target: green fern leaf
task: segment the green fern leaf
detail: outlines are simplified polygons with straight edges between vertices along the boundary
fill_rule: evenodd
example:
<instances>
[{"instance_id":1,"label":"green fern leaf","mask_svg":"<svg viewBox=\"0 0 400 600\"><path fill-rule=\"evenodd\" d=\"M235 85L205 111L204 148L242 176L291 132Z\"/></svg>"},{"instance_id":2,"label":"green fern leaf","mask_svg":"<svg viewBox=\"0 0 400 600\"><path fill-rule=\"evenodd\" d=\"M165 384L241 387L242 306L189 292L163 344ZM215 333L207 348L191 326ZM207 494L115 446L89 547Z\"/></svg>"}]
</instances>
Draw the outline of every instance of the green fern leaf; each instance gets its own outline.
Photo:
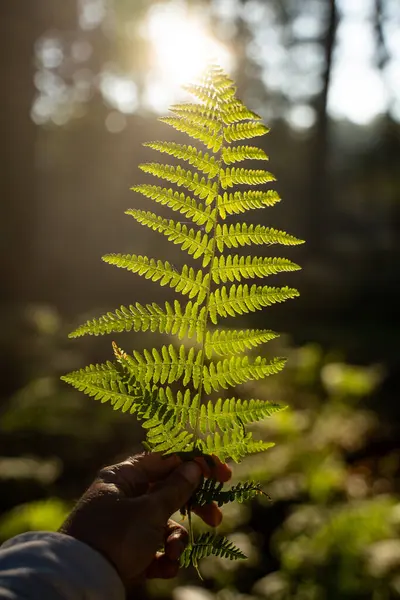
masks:
<instances>
[{"instance_id":1,"label":"green fern leaf","mask_svg":"<svg viewBox=\"0 0 400 600\"><path fill-rule=\"evenodd\" d=\"M297 238L282 231L271 228L265 226L242 223L238 223L235 225L217 225L215 239L219 251L223 252L225 246L229 248L254 244L259 245L267 244L296 245L304 243L304 241Z\"/></svg>"},{"instance_id":2,"label":"green fern leaf","mask_svg":"<svg viewBox=\"0 0 400 600\"><path fill-rule=\"evenodd\" d=\"M225 102L218 107L211 109L198 104L188 103L184 103L171 106L170 110L180 117L188 117L191 122L207 126L211 126L213 130L218 118L225 124L231 124L246 120L261 120L260 116L246 108L244 104L236 100L228 102Z\"/></svg>"},{"instance_id":3,"label":"green fern leaf","mask_svg":"<svg viewBox=\"0 0 400 600\"><path fill-rule=\"evenodd\" d=\"M165 301L165 309L154 303L143 306L139 302L128 307L122 306L114 312L110 312L97 319L89 320L69 334L70 339L85 335L101 335L126 331L149 331L177 335L179 339L196 337L198 342L202 342L204 336L203 319L206 310L204 306L200 308L199 304L189 301L182 310L180 303L176 300L173 305Z\"/></svg>"},{"instance_id":4,"label":"green fern leaf","mask_svg":"<svg viewBox=\"0 0 400 600\"><path fill-rule=\"evenodd\" d=\"M194 544L189 544L181 556L180 561L181 566L186 567L190 566L191 564L197 567L200 559L213 555L223 558L228 558L231 560L245 559L247 557L244 553L225 537L221 537L211 532L207 532L200 535Z\"/></svg>"},{"instance_id":5,"label":"green fern leaf","mask_svg":"<svg viewBox=\"0 0 400 600\"><path fill-rule=\"evenodd\" d=\"M216 111L212 111L199 107L200 110L196 111L192 110L187 111L184 103L180 105L175 105L173 111L179 118L192 125L198 125L206 129L214 134L218 134L221 129L221 124ZM161 116L160 121L168 123L169 117L162 118Z\"/></svg>"},{"instance_id":6,"label":"green fern leaf","mask_svg":"<svg viewBox=\"0 0 400 600\"><path fill-rule=\"evenodd\" d=\"M186 161L200 171L210 176L211 178L216 176L219 171L219 167L215 157L211 156L207 153L203 153L194 147L170 142L150 142L144 144L145 147L149 147L155 150Z\"/></svg>"},{"instance_id":7,"label":"green fern leaf","mask_svg":"<svg viewBox=\"0 0 400 600\"><path fill-rule=\"evenodd\" d=\"M220 176L220 183L222 188L226 189L238 184L257 185L273 181L275 181L275 177L267 171L262 170L238 169L233 167L231 168L221 169Z\"/></svg>"},{"instance_id":8,"label":"green fern leaf","mask_svg":"<svg viewBox=\"0 0 400 600\"><path fill-rule=\"evenodd\" d=\"M223 148L222 153L222 159L225 164L228 165L234 164L248 159L257 160L269 160L269 158L265 152L261 149L256 147L250 146L239 146L235 147L227 147Z\"/></svg>"},{"instance_id":9,"label":"green fern leaf","mask_svg":"<svg viewBox=\"0 0 400 600\"><path fill-rule=\"evenodd\" d=\"M208 365L204 366L203 385L206 393L210 394L212 390L219 392L221 388L225 389L248 381L262 379L270 375L275 374L282 370L286 363L286 359L282 358L275 358L269 362L265 358L257 357L252 361L246 356L233 357L216 362L212 362Z\"/></svg>"},{"instance_id":10,"label":"green fern leaf","mask_svg":"<svg viewBox=\"0 0 400 600\"><path fill-rule=\"evenodd\" d=\"M134 385L126 385L121 379L120 375L115 367L111 362L106 365L91 365L78 371L73 372L61 377L62 380L71 385L76 389L103 403L110 402L114 409L118 410L135 412L135 407L138 402L141 403L147 393L142 388Z\"/></svg>"},{"instance_id":11,"label":"green fern leaf","mask_svg":"<svg viewBox=\"0 0 400 600\"><path fill-rule=\"evenodd\" d=\"M158 452L167 454L183 452L187 452L193 439L193 435L186 431L179 430L175 431L169 431L169 429L163 426L160 431L158 436L152 436L152 430L147 438L146 445L147 449L154 452Z\"/></svg>"},{"instance_id":12,"label":"green fern leaf","mask_svg":"<svg viewBox=\"0 0 400 600\"><path fill-rule=\"evenodd\" d=\"M191 84L182 86L182 89L187 92L199 99L205 108L215 110L219 110L220 98L218 98L216 91L212 89L204 87L205 86L195 84Z\"/></svg>"},{"instance_id":13,"label":"green fern leaf","mask_svg":"<svg viewBox=\"0 0 400 600\"><path fill-rule=\"evenodd\" d=\"M247 123L240 123L231 125L224 128L224 139L229 143L246 139L250 139L255 137L264 135L269 132L269 128L260 123L254 122Z\"/></svg>"},{"instance_id":14,"label":"green fern leaf","mask_svg":"<svg viewBox=\"0 0 400 600\"><path fill-rule=\"evenodd\" d=\"M240 281L244 278L264 277L276 274L282 272L295 271L302 268L288 259L282 258L258 257L233 255L214 257L212 272L212 277L215 283L231 281Z\"/></svg>"},{"instance_id":15,"label":"green fern leaf","mask_svg":"<svg viewBox=\"0 0 400 600\"><path fill-rule=\"evenodd\" d=\"M105 262L141 275L148 279L157 282L162 286L168 285L176 291L188 296L192 299L196 297L199 305L203 302L208 292L208 284L209 274L204 275L201 270L196 271L191 267L184 265L182 271L178 273L168 261L163 262L159 260L151 259L144 256L116 254L109 254L102 257Z\"/></svg>"},{"instance_id":16,"label":"green fern leaf","mask_svg":"<svg viewBox=\"0 0 400 600\"><path fill-rule=\"evenodd\" d=\"M250 287L247 285L234 285L227 289L225 286L210 294L209 307L211 321L216 325L218 321L217 316L227 317L228 315L243 314L256 311L262 308L276 303L280 303L298 296L299 292L294 288L290 288L286 287L278 288L266 286L256 286L255 284Z\"/></svg>"},{"instance_id":17,"label":"green fern leaf","mask_svg":"<svg viewBox=\"0 0 400 600\"><path fill-rule=\"evenodd\" d=\"M192 506L203 506L214 502L220 507L228 503L235 502L243 503L248 500L250 500L263 493L260 485L262 484L250 481L246 482L241 482L234 486L228 489L223 489L223 483L220 483L212 479L206 479L195 493L191 501Z\"/></svg>"},{"instance_id":18,"label":"green fern leaf","mask_svg":"<svg viewBox=\"0 0 400 600\"><path fill-rule=\"evenodd\" d=\"M166 117L159 120L171 126L178 131L188 134L191 137L203 143L207 148L216 152L220 150L222 143L222 138L218 132L210 133L208 129L200 125L188 122L183 118Z\"/></svg>"},{"instance_id":19,"label":"green fern leaf","mask_svg":"<svg viewBox=\"0 0 400 600\"><path fill-rule=\"evenodd\" d=\"M235 88L233 80L227 76L221 68L217 64L210 67L209 71L204 78L204 82L210 85L211 84L221 98L221 92L225 92L226 90L230 90L232 95L235 93Z\"/></svg>"},{"instance_id":20,"label":"green fern leaf","mask_svg":"<svg viewBox=\"0 0 400 600\"><path fill-rule=\"evenodd\" d=\"M215 121L215 117L219 115L219 109L215 107L216 108L210 108L202 104L196 103L185 102L176 104L170 106L169 110L172 112L181 116L185 114L195 115L199 117L213 118ZM203 123L202 119L200 123Z\"/></svg>"},{"instance_id":21,"label":"green fern leaf","mask_svg":"<svg viewBox=\"0 0 400 600\"><path fill-rule=\"evenodd\" d=\"M274 190L269 190L265 192L255 191L228 193L224 192L223 196L218 196L219 202L218 207L221 218L225 219L227 214L240 214L252 209L258 209L273 206L281 200L278 194Z\"/></svg>"},{"instance_id":22,"label":"green fern leaf","mask_svg":"<svg viewBox=\"0 0 400 600\"><path fill-rule=\"evenodd\" d=\"M209 233L213 227L215 221L216 209L209 206L205 207L194 199L179 192L157 186L143 184L138 186L132 187L131 190L135 191L163 205L167 206L173 210L179 212L192 220L196 224L200 226L204 225L206 233Z\"/></svg>"},{"instance_id":23,"label":"green fern leaf","mask_svg":"<svg viewBox=\"0 0 400 600\"><path fill-rule=\"evenodd\" d=\"M256 453L264 451L274 446L274 443L254 440L251 433L243 434L243 429L236 429L229 432L225 432L222 436L217 432L206 437L205 439L199 440L202 451L206 454L212 454L217 456L221 461L225 461L230 458L239 463L241 459L248 454Z\"/></svg>"},{"instance_id":24,"label":"green fern leaf","mask_svg":"<svg viewBox=\"0 0 400 600\"><path fill-rule=\"evenodd\" d=\"M161 425L175 430L184 429L188 425L194 431L197 416L199 409L199 396L187 389L183 394L179 389L175 394L169 386L163 387L159 386L153 388L151 398L147 397L147 402L142 404L138 412L140 418L147 419L143 425L144 429L152 429L151 434L153 438L159 435L162 429Z\"/></svg>"},{"instance_id":25,"label":"green fern leaf","mask_svg":"<svg viewBox=\"0 0 400 600\"><path fill-rule=\"evenodd\" d=\"M226 103L222 106L221 113L221 119L225 125L229 125L233 124L250 119L255 120L261 120L261 117L254 112L247 109L242 103L239 103L236 101Z\"/></svg>"},{"instance_id":26,"label":"green fern leaf","mask_svg":"<svg viewBox=\"0 0 400 600\"><path fill-rule=\"evenodd\" d=\"M257 422L285 409L286 407L272 402L256 399L245 400L233 398L223 400L220 397L214 404L210 401L206 404L201 404L200 409L200 415L198 420L201 433L206 434L207 432L214 433L219 429L223 432L240 428L249 423Z\"/></svg>"},{"instance_id":27,"label":"green fern leaf","mask_svg":"<svg viewBox=\"0 0 400 600\"><path fill-rule=\"evenodd\" d=\"M146 349L141 353L134 349L132 357L124 353L125 365L133 379L146 387L149 383L156 384L170 384L181 379L184 386L187 386L191 381L196 389L199 387L201 370L202 356L202 351L196 352L192 346L187 352L185 345L181 345L177 348L170 344L167 346L162 346L159 351L154 347L150 352Z\"/></svg>"},{"instance_id":28,"label":"green fern leaf","mask_svg":"<svg viewBox=\"0 0 400 600\"><path fill-rule=\"evenodd\" d=\"M148 173L160 178L184 187L206 201L207 205L211 204L217 194L217 182L211 183L204 178L200 178L198 173L189 171L181 168L168 165L164 165L159 163L150 163L139 165L139 168L146 173Z\"/></svg>"},{"instance_id":29,"label":"green fern leaf","mask_svg":"<svg viewBox=\"0 0 400 600\"><path fill-rule=\"evenodd\" d=\"M203 257L202 261L203 267L207 266L212 258L212 243L207 234L202 234L202 232L187 228L185 224L182 224L171 219L165 219L153 213L134 209L128 209L125 213L134 217L139 223L162 233L171 241L175 244L180 244L182 248L195 258Z\"/></svg>"},{"instance_id":30,"label":"green fern leaf","mask_svg":"<svg viewBox=\"0 0 400 600\"><path fill-rule=\"evenodd\" d=\"M213 332L207 331L204 345L207 358L211 358L214 353L220 356L226 356L238 354L279 337L275 332L268 330L216 330Z\"/></svg>"}]
</instances>

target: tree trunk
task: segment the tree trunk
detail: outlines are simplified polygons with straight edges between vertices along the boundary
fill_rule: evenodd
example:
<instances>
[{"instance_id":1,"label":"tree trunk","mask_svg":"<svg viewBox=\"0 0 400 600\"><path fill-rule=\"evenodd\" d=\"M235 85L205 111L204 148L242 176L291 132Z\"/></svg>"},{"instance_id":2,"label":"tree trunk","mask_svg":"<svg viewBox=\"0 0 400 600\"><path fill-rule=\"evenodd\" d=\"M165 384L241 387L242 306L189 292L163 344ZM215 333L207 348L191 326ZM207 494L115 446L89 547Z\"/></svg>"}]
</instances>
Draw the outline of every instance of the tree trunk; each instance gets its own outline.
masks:
<instances>
[{"instance_id":1,"label":"tree trunk","mask_svg":"<svg viewBox=\"0 0 400 600\"><path fill-rule=\"evenodd\" d=\"M328 4L327 28L323 43L324 62L325 66L322 74L323 82L323 88L314 105L317 114L316 131L313 143L310 176L308 217L308 230L306 234L307 246L306 250L311 253L323 251L331 216L331 197L329 193L329 186L327 181L328 175L329 147L329 119L327 111L328 96L331 80L332 62L338 19L336 4L335 0L326 0Z\"/></svg>"},{"instance_id":2,"label":"tree trunk","mask_svg":"<svg viewBox=\"0 0 400 600\"><path fill-rule=\"evenodd\" d=\"M23 0L14 0L10 2L2 2L0 10L0 87L1 91L0 120L2 139L0 147L0 168L1 172L0 185L1 209L1 256L0 260L2 299L7 305L29 297L34 284L32 280L32 241L34 236L36 219L35 145L36 127L29 116L34 94L33 77L34 73L33 54L34 45L39 33L36 3Z\"/></svg>"}]
</instances>

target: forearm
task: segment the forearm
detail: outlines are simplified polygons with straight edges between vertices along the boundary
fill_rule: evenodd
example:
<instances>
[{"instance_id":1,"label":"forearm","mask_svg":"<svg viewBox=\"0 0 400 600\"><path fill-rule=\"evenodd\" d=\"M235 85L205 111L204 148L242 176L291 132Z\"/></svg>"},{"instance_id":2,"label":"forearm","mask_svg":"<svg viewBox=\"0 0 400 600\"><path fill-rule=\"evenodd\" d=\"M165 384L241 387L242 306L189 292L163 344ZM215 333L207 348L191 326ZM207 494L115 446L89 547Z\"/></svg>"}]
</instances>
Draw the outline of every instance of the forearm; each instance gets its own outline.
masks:
<instances>
[{"instance_id":1,"label":"forearm","mask_svg":"<svg viewBox=\"0 0 400 600\"><path fill-rule=\"evenodd\" d=\"M34 532L20 535L6 542L0 549L0 600L125 600L124 587L116 571L104 557L88 546L69 536L58 533Z\"/></svg>"}]
</instances>

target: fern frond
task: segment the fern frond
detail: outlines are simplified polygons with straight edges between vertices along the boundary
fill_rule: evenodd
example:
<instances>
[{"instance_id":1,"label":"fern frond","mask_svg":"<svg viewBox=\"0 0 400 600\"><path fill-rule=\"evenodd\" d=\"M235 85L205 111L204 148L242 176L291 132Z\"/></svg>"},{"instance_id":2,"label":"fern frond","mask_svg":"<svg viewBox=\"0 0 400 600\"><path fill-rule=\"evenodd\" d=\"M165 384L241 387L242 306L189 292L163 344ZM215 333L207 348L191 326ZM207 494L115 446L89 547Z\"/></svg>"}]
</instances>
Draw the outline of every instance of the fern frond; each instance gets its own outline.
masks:
<instances>
[{"instance_id":1,"label":"fern frond","mask_svg":"<svg viewBox=\"0 0 400 600\"><path fill-rule=\"evenodd\" d=\"M271 189L267 191L253 191L229 193L226 192L218 197L218 206L220 215L224 220L226 217L226 213L230 215L243 213L249 210L270 207L281 201L281 199L277 193Z\"/></svg>"},{"instance_id":2,"label":"fern frond","mask_svg":"<svg viewBox=\"0 0 400 600\"><path fill-rule=\"evenodd\" d=\"M155 150L186 161L200 171L208 175L212 178L218 174L219 168L218 164L214 156L209 156L209 153L204 153L192 146L184 145L171 142L156 142L143 143L144 147L149 147Z\"/></svg>"},{"instance_id":3,"label":"fern frond","mask_svg":"<svg viewBox=\"0 0 400 600\"><path fill-rule=\"evenodd\" d=\"M228 165L240 162L249 159L265 160L266 162L269 158L265 152L261 149L256 147L250 146L241 145L236 147L226 147L222 149L222 159L225 164Z\"/></svg>"},{"instance_id":4,"label":"fern frond","mask_svg":"<svg viewBox=\"0 0 400 600\"><path fill-rule=\"evenodd\" d=\"M220 356L227 356L242 353L255 347L263 343L276 339L279 335L273 331L256 329L257 330L216 330L213 332L207 331L204 345L206 356L210 359L214 353Z\"/></svg>"},{"instance_id":5,"label":"fern frond","mask_svg":"<svg viewBox=\"0 0 400 600\"><path fill-rule=\"evenodd\" d=\"M228 558L231 560L245 559L246 555L227 538L219 536L211 532L207 532L200 535L196 540L194 544L189 544L181 556L180 561L181 566L186 567L192 565L197 567L200 559L213 555L223 558Z\"/></svg>"},{"instance_id":6,"label":"fern frond","mask_svg":"<svg viewBox=\"0 0 400 600\"><path fill-rule=\"evenodd\" d=\"M300 266L285 258L257 257L233 255L221 256L213 258L213 267L211 272L214 282L218 284L222 281L224 283L228 281L240 281L244 278L264 277L276 274L280 272L286 272L300 270Z\"/></svg>"},{"instance_id":7,"label":"fern frond","mask_svg":"<svg viewBox=\"0 0 400 600\"><path fill-rule=\"evenodd\" d=\"M62 380L71 385L76 389L97 400L99 400L103 403L110 402L116 411L120 409L126 413L128 410L135 411L134 405L138 402L142 402L145 396L146 392L136 385L127 385L122 381L119 373L114 365L108 362L107 364L89 366L61 377Z\"/></svg>"},{"instance_id":8,"label":"fern frond","mask_svg":"<svg viewBox=\"0 0 400 600\"><path fill-rule=\"evenodd\" d=\"M234 102L236 103L235 95L236 89L235 87L226 87L225 89L220 91L218 94L218 98L223 108L224 105L229 105ZM230 111L231 113L231 109L227 109ZM259 118L258 115L257 118Z\"/></svg>"},{"instance_id":9,"label":"fern frond","mask_svg":"<svg viewBox=\"0 0 400 600\"><path fill-rule=\"evenodd\" d=\"M186 110L186 104L182 104L180 105L176 105L172 110L179 118L192 125L198 125L209 130L210 133L216 134L220 132L221 128L221 124L218 118L218 111L212 111L199 105L197 111L193 110L193 104L190 110ZM170 117L161 117L160 121L169 123L166 119Z\"/></svg>"},{"instance_id":10,"label":"fern frond","mask_svg":"<svg viewBox=\"0 0 400 600\"><path fill-rule=\"evenodd\" d=\"M220 174L220 183L222 188L226 189L238 184L257 185L273 181L275 181L275 177L269 172L264 170L256 170L239 168L231 168L221 169Z\"/></svg>"},{"instance_id":11,"label":"fern frond","mask_svg":"<svg viewBox=\"0 0 400 600\"><path fill-rule=\"evenodd\" d=\"M170 111L181 116L181 113L197 115L197 116L214 117L218 112L218 108L211 108L199 103L184 102L184 103L173 104L169 108Z\"/></svg>"},{"instance_id":12,"label":"fern frond","mask_svg":"<svg viewBox=\"0 0 400 600\"><path fill-rule=\"evenodd\" d=\"M225 246L229 248L254 244L259 245L266 244L298 245L305 242L285 232L261 225L257 225L242 223L236 223L236 225L217 225L215 239L218 248L222 253Z\"/></svg>"},{"instance_id":13,"label":"fern frond","mask_svg":"<svg viewBox=\"0 0 400 600\"><path fill-rule=\"evenodd\" d=\"M165 451L182 451L183 447L177 449L176 444L185 440L187 444L193 436L192 432L187 432L185 428L188 422L193 429L199 409L198 395L192 395L188 389L183 395L179 390L175 396L170 388L146 388L140 385L129 376L121 374L114 365L110 362L109 378L103 377L107 365L94 365L66 375L62 379L80 391L104 403L109 401L115 410L129 411L139 419L144 421L143 426L147 431L147 439L150 444L157 445L163 443ZM123 368L131 359L116 346L115 353L119 358L119 362L124 363ZM170 445L166 446L167 439ZM125 360L120 360L122 355Z\"/></svg>"},{"instance_id":14,"label":"fern frond","mask_svg":"<svg viewBox=\"0 0 400 600\"><path fill-rule=\"evenodd\" d=\"M206 119L212 119L219 118L223 123L227 125L246 120L261 120L260 116L246 107L240 100L231 98L233 89L229 91L229 98L223 94L221 95L222 88L216 89L216 95L219 101L219 105L211 106L209 103L203 104L184 103L171 106L170 110L179 116L186 115L190 117L196 116L198 123L204 123L201 117L206 117ZM231 89L231 85L224 89ZM207 100L209 99L207 95Z\"/></svg>"},{"instance_id":15,"label":"fern frond","mask_svg":"<svg viewBox=\"0 0 400 600\"><path fill-rule=\"evenodd\" d=\"M284 287L279 288L264 286L256 286L255 284L250 287L246 284L237 286L234 284L228 289L224 286L210 294L209 309L211 321L216 325L218 321L217 316L227 317L228 315L243 314L256 311L263 307L269 306L276 303L280 303L299 296L298 290L294 288Z\"/></svg>"},{"instance_id":16,"label":"fern frond","mask_svg":"<svg viewBox=\"0 0 400 600\"><path fill-rule=\"evenodd\" d=\"M184 393L179 390L174 394L170 387L162 387L158 386L156 392L152 399L151 406L147 407L148 412L146 416L147 420L143 426L146 428L153 428L158 423L166 424L169 421L174 427L178 426L183 427L190 426L193 430L195 429L196 421L200 408L199 394L186 389Z\"/></svg>"},{"instance_id":17,"label":"fern frond","mask_svg":"<svg viewBox=\"0 0 400 600\"><path fill-rule=\"evenodd\" d=\"M134 384L127 383L113 364L108 372L111 376L108 382L104 376L106 365L94 365L66 375L62 379L77 389L103 403L109 401L115 410L129 411L140 420L144 420L143 426L147 429L147 440L150 446L158 451L164 451L175 452L185 450L194 434L185 430L186 421L188 417L192 425L199 409L196 403L196 397L191 397L189 390L184 394L178 392L175 399L170 389L159 388L153 391ZM116 354L123 354L117 347Z\"/></svg>"},{"instance_id":18,"label":"fern frond","mask_svg":"<svg viewBox=\"0 0 400 600\"><path fill-rule=\"evenodd\" d=\"M209 394L212 390L217 391L252 380L257 380L278 372L284 368L287 359L275 358L268 362L266 358L256 357L253 361L247 356L235 356L203 366L202 351L197 351L192 347L187 351L185 345L180 345L177 349L171 344L162 346L158 351L155 347L150 351L145 349L142 354L134 349L132 357L125 354L125 365L134 380L145 387L150 384L170 384L181 379L184 386L191 382L196 390L199 386L201 377L202 376L204 390Z\"/></svg>"},{"instance_id":19,"label":"fern frond","mask_svg":"<svg viewBox=\"0 0 400 600\"><path fill-rule=\"evenodd\" d=\"M215 404L210 401L206 404L201 404L200 408L199 427L202 434L211 433L215 433L218 427L222 432L242 428L248 423L257 422L285 409L286 407L272 402L256 399L245 400L233 398L227 399L223 399L219 398Z\"/></svg>"},{"instance_id":20,"label":"fern frond","mask_svg":"<svg viewBox=\"0 0 400 600\"><path fill-rule=\"evenodd\" d=\"M226 125L232 124L246 120L261 120L261 117L254 112L247 109L243 103L236 101L222 103L218 108L210 109L209 107L199 104L187 103L179 104L171 106L170 110L180 117L187 117L192 123L201 124L206 126L211 125L212 130L217 118Z\"/></svg>"},{"instance_id":21,"label":"fern frond","mask_svg":"<svg viewBox=\"0 0 400 600\"><path fill-rule=\"evenodd\" d=\"M223 489L223 484L212 479L207 479L202 482L201 488L197 489L190 503L195 506L202 506L214 502L220 507L224 505L235 501L241 503L254 498L262 493L262 487L260 483L250 481L240 482L229 489Z\"/></svg>"},{"instance_id":22,"label":"fern frond","mask_svg":"<svg viewBox=\"0 0 400 600\"><path fill-rule=\"evenodd\" d=\"M225 462L228 458L232 458L236 462L240 462L241 459L248 454L261 452L274 446L275 444L271 442L265 442L253 439L252 433L243 434L243 429L236 429L229 432L225 432L222 436L217 432L209 436L205 439L199 440L199 444L203 453L216 455L221 461Z\"/></svg>"},{"instance_id":23,"label":"fern frond","mask_svg":"<svg viewBox=\"0 0 400 600\"><path fill-rule=\"evenodd\" d=\"M172 115L160 120L209 148L201 152L193 145L159 141L148 142L145 146L190 165L192 170L175 165L152 162L140 166L142 171L185 190L181 191L158 185L137 185L131 189L178 214L173 218L165 218L147 210L131 209L125 211L140 224L160 233L194 259L201 260L201 269L185 264L176 269L168 260L132 254L105 254L104 261L169 287L186 297L186 303L132 304L88 321L71 333L70 337L126 331L157 332L175 336L182 341L128 354L113 343L115 362L91 366L65 375L62 379L93 398L136 416L146 431L146 448L165 454L177 453L186 460L204 454L216 455L223 461L229 458L238 461L248 454L265 450L275 444L256 440L246 430L247 425L268 417L286 407L260 399L210 398L216 392L277 373L283 369L286 359L247 355L252 349L277 337L275 332L265 329L227 330L208 328L210 322L216 324L220 318L253 312L263 307L282 302L299 295L296 288L241 284L242 280L264 277L300 269L297 264L285 258L243 256L225 250L253 245L296 245L304 242L292 235L270 227L239 222L228 225L221 223L228 216L275 205L281 199L275 190L224 191L238 185L256 186L275 181L274 176L266 170L243 168L236 166L246 160L267 161L268 157L263 149L240 142L267 134L269 129L260 122L261 118L237 98L234 82L217 65L211 65L197 84L185 88L200 101L178 104L171 107ZM200 558L211 555L244 558L243 553L228 540L208 533L195 540L189 519L190 543L182 558L182 565L197 564ZM259 483L247 482L226 489L215 481L207 480L192 500L199 505L214 501L221 505L234 500L241 502L261 492ZM179 221L180 214L194 223L193 228ZM198 344L188 344L184 337L195 339ZM190 516L192 503L186 505Z\"/></svg>"},{"instance_id":24,"label":"fern frond","mask_svg":"<svg viewBox=\"0 0 400 600\"><path fill-rule=\"evenodd\" d=\"M210 394L212 390L219 392L221 388L227 389L231 386L238 385L248 381L262 379L270 375L275 374L282 370L286 363L286 359L277 357L268 362L268 360L259 356L252 360L247 356L232 356L231 358L222 360L217 362L211 362L203 367L203 387L207 394Z\"/></svg>"},{"instance_id":25,"label":"fern frond","mask_svg":"<svg viewBox=\"0 0 400 600\"><path fill-rule=\"evenodd\" d=\"M106 254L101 259L105 262L138 274L163 286L167 285L183 295L187 295L192 299L196 297L199 305L204 301L208 291L208 284L209 274L204 275L201 270L196 271L191 267L184 265L181 272L176 271L172 265L167 261L164 262L160 260L150 259L145 256L125 254Z\"/></svg>"},{"instance_id":26,"label":"fern frond","mask_svg":"<svg viewBox=\"0 0 400 600\"><path fill-rule=\"evenodd\" d=\"M162 425L156 434L154 430L150 430L147 437L146 444L146 448L150 451L168 454L187 451L193 440L193 434L184 430L178 428L176 429L171 429Z\"/></svg>"},{"instance_id":27,"label":"fern frond","mask_svg":"<svg viewBox=\"0 0 400 600\"><path fill-rule=\"evenodd\" d=\"M143 426L146 430L146 445L149 450L157 451L167 453L187 451L194 434L186 429L186 422L188 418L193 428L194 417L198 403L198 395L193 397L188 389L183 395L179 390L175 397L169 386L168 388L154 388L152 397L147 404L142 404L138 413L138 418L143 420Z\"/></svg>"},{"instance_id":28,"label":"fern frond","mask_svg":"<svg viewBox=\"0 0 400 600\"><path fill-rule=\"evenodd\" d=\"M106 381L108 383L119 380L120 374L113 363L109 361L102 364L91 364L81 369L72 372L62 377L63 379L66 377L73 379L90 382Z\"/></svg>"},{"instance_id":29,"label":"fern frond","mask_svg":"<svg viewBox=\"0 0 400 600\"><path fill-rule=\"evenodd\" d=\"M215 89L217 93L220 99L225 91L229 89L232 96L235 92L236 88L232 79L228 77L224 71L219 67L216 64L215 67L210 69L205 75L203 80L206 85L211 85Z\"/></svg>"},{"instance_id":30,"label":"fern frond","mask_svg":"<svg viewBox=\"0 0 400 600\"><path fill-rule=\"evenodd\" d=\"M142 184L131 188L131 190L140 193L146 197L151 199L162 205L166 205L174 211L179 212L192 220L196 224L200 226L205 226L205 232L210 233L215 221L216 209L209 206L206 207L199 203L197 203L195 199L173 190L152 185Z\"/></svg>"},{"instance_id":31,"label":"fern frond","mask_svg":"<svg viewBox=\"0 0 400 600\"><path fill-rule=\"evenodd\" d=\"M171 241L175 244L181 245L182 250L186 250L194 258L198 258L203 257L202 262L203 267L207 266L211 260L212 256L212 243L207 234L202 234L202 232L187 228L187 226L171 219L165 219L153 213L134 209L128 209L125 213L134 217L139 223L162 233Z\"/></svg>"},{"instance_id":32,"label":"fern frond","mask_svg":"<svg viewBox=\"0 0 400 600\"><path fill-rule=\"evenodd\" d=\"M220 116L225 125L229 125L237 123L251 119L252 120L261 120L260 116L254 112L247 109L243 103L235 101L227 102L222 105L220 112Z\"/></svg>"},{"instance_id":33,"label":"fern frond","mask_svg":"<svg viewBox=\"0 0 400 600\"><path fill-rule=\"evenodd\" d=\"M199 99L205 107L209 109L218 110L220 100L217 96L215 90L209 89L202 85L192 84L182 86L182 89L187 92Z\"/></svg>"},{"instance_id":34,"label":"fern frond","mask_svg":"<svg viewBox=\"0 0 400 600\"><path fill-rule=\"evenodd\" d=\"M262 124L258 122L248 122L244 123L241 123L230 125L224 128L224 139L229 143L246 139L250 139L259 136L261 136L269 132L269 128Z\"/></svg>"},{"instance_id":35,"label":"fern frond","mask_svg":"<svg viewBox=\"0 0 400 600\"><path fill-rule=\"evenodd\" d=\"M145 386L149 384L170 384L181 379L183 386L187 386L191 381L195 389L199 388L202 360L202 351L197 351L192 347L187 351L185 345L181 345L177 348L170 344L167 346L163 345L158 351L155 347L150 351L146 349L141 353L135 350L132 356L124 354L125 362L125 366L134 380ZM117 352L121 352L117 347Z\"/></svg>"},{"instance_id":36,"label":"fern frond","mask_svg":"<svg viewBox=\"0 0 400 600\"><path fill-rule=\"evenodd\" d=\"M183 169L179 166L176 167L159 163L148 163L139 165L139 168L146 173L152 174L157 177L186 188L201 199L205 199L207 205L211 204L217 194L217 182L212 183L204 178L200 178L198 173Z\"/></svg>"},{"instance_id":37,"label":"fern frond","mask_svg":"<svg viewBox=\"0 0 400 600\"><path fill-rule=\"evenodd\" d=\"M190 301L183 307L176 299L173 305L165 301L165 309L155 303L143 305L137 303L128 307L122 306L114 312L109 312L97 319L89 320L69 334L69 338L76 338L85 335L99 335L129 331L148 331L177 335L179 339L186 337L191 338L196 336L199 343L204 337L203 319L206 310L204 306L200 308L198 303Z\"/></svg>"},{"instance_id":38,"label":"fern frond","mask_svg":"<svg viewBox=\"0 0 400 600\"><path fill-rule=\"evenodd\" d=\"M188 134L191 137L203 143L207 148L216 152L220 150L222 143L222 136L217 132L211 133L203 126L188 122L186 119L177 117L166 117L159 120L171 126L178 131Z\"/></svg>"}]
</instances>

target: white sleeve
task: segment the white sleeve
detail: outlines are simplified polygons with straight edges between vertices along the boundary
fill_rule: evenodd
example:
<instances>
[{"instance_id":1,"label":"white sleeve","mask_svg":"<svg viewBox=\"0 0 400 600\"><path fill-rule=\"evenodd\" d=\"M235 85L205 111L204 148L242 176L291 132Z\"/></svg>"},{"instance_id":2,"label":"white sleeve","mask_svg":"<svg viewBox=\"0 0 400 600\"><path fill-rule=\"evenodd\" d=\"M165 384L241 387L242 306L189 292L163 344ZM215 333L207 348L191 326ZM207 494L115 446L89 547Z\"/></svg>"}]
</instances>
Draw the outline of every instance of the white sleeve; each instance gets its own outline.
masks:
<instances>
[{"instance_id":1,"label":"white sleeve","mask_svg":"<svg viewBox=\"0 0 400 600\"><path fill-rule=\"evenodd\" d=\"M60 533L40 532L30 532L12 538L0 547L0 600L125 600L125 591L122 582L113 566L99 553L87 545L71 537Z\"/></svg>"}]
</instances>

